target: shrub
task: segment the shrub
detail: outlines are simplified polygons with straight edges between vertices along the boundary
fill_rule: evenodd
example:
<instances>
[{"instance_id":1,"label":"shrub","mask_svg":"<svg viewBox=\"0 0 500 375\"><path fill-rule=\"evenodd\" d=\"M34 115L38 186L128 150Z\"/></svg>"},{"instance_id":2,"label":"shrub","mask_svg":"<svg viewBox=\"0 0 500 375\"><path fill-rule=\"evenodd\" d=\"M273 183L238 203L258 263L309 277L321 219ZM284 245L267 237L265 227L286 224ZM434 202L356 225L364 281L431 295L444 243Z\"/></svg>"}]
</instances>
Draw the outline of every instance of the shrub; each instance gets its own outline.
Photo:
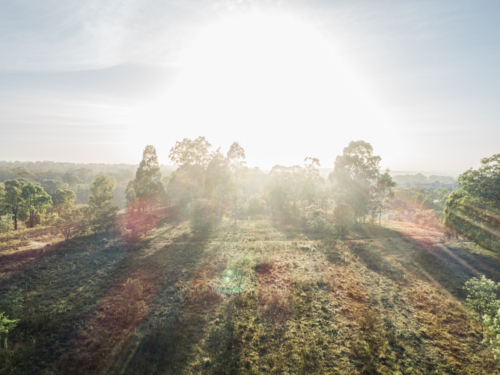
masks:
<instances>
[{"instance_id":1,"label":"shrub","mask_svg":"<svg viewBox=\"0 0 500 375\"><path fill-rule=\"evenodd\" d=\"M198 232L203 232L207 231L211 229L216 219L213 213L213 208L208 200L202 199L198 199L193 202L191 206L191 218L190 222L192 230Z\"/></svg>"},{"instance_id":2,"label":"shrub","mask_svg":"<svg viewBox=\"0 0 500 375\"><path fill-rule=\"evenodd\" d=\"M24 301L21 292L17 288L13 286L5 295L1 300L0 309L0 337L2 334L6 334L11 330L15 328L19 320L13 318L17 317L22 310ZM5 337L4 345L7 349L7 337Z\"/></svg>"},{"instance_id":3,"label":"shrub","mask_svg":"<svg viewBox=\"0 0 500 375\"><path fill-rule=\"evenodd\" d=\"M348 205L344 204L337 204L334 210L333 215L333 220L335 227L336 232L338 237L343 238L347 235L349 228L350 223L352 222L353 216L352 209Z\"/></svg>"},{"instance_id":4,"label":"shrub","mask_svg":"<svg viewBox=\"0 0 500 375\"><path fill-rule=\"evenodd\" d=\"M14 228L12 218L10 215L3 217L3 220L0 219L0 234L7 234L7 241L9 241L9 237L10 233Z\"/></svg>"},{"instance_id":5,"label":"shrub","mask_svg":"<svg viewBox=\"0 0 500 375\"><path fill-rule=\"evenodd\" d=\"M15 318L22 312L24 299L23 301L22 293L13 285L10 290L5 294L0 302L0 312L4 313L11 318Z\"/></svg>"},{"instance_id":6,"label":"shrub","mask_svg":"<svg viewBox=\"0 0 500 375\"><path fill-rule=\"evenodd\" d=\"M485 325L488 329L483 332L483 339L482 343L492 351L496 360L500 362L500 302L497 298L500 285L482 275L481 278L473 278L466 282L464 288L469 292L465 304L472 312L475 317Z\"/></svg>"},{"instance_id":7,"label":"shrub","mask_svg":"<svg viewBox=\"0 0 500 375\"><path fill-rule=\"evenodd\" d=\"M3 312L1 313L0 314L0 338L2 334L8 334L8 332L12 329L16 327L16 323L20 320L13 320L9 319L5 316ZM7 337L5 337L4 345L6 349L7 347Z\"/></svg>"},{"instance_id":8,"label":"shrub","mask_svg":"<svg viewBox=\"0 0 500 375\"><path fill-rule=\"evenodd\" d=\"M41 225L46 226L54 226L58 220L59 218L57 214L53 213L52 214L48 214L44 215L41 219Z\"/></svg>"},{"instance_id":9,"label":"shrub","mask_svg":"<svg viewBox=\"0 0 500 375\"><path fill-rule=\"evenodd\" d=\"M333 232L333 228L331 223L324 217L324 211L316 206L311 204L308 208L306 215L308 229L314 233L329 234Z\"/></svg>"},{"instance_id":10,"label":"shrub","mask_svg":"<svg viewBox=\"0 0 500 375\"><path fill-rule=\"evenodd\" d=\"M500 363L500 310L496 311L496 316L484 315L483 318L483 323L489 328L484 333L482 343L492 351L496 360Z\"/></svg>"},{"instance_id":11,"label":"shrub","mask_svg":"<svg viewBox=\"0 0 500 375\"><path fill-rule=\"evenodd\" d=\"M468 293L465 304L472 312L474 316L480 320L486 314L490 316L495 316L500 307L500 301L497 300L498 295L499 285L493 281L488 279L483 274L480 278L472 278L464 284L464 288Z\"/></svg>"}]
</instances>

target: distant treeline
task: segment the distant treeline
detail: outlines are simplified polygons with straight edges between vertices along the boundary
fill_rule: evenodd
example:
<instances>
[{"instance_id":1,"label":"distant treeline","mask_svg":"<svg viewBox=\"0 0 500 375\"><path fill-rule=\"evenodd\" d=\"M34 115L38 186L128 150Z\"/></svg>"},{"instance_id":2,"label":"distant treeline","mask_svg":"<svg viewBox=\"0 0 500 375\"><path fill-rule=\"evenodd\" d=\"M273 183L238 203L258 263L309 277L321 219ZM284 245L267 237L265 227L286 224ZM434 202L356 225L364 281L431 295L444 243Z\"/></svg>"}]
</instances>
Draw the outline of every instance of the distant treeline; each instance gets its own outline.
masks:
<instances>
[{"instance_id":1,"label":"distant treeline","mask_svg":"<svg viewBox=\"0 0 500 375\"><path fill-rule=\"evenodd\" d=\"M404 184L413 183L421 184L444 183L456 183L457 180L451 176L439 175L434 175L426 176L421 173L416 174L396 175L392 177L393 181L400 185Z\"/></svg>"},{"instance_id":2,"label":"distant treeline","mask_svg":"<svg viewBox=\"0 0 500 375\"><path fill-rule=\"evenodd\" d=\"M17 161L0 161L0 169L1 171L3 166L11 169L20 168L25 168L29 170L57 170L64 171L82 169L90 169L96 174L109 172L114 173L121 169L129 170L135 172L139 165L137 164L126 164L122 163L118 164L92 163L73 163L49 161L39 161L33 162L29 161L25 162ZM159 167L162 174L167 175L177 168L172 165L164 165L160 164Z\"/></svg>"},{"instance_id":3,"label":"distant treeline","mask_svg":"<svg viewBox=\"0 0 500 375\"><path fill-rule=\"evenodd\" d=\"M155 147L149 145L144 149L143 158L139 165L78 164L47 162L26 163L16 162L0 166L0 215L12 216L17 226L17 216L23 220L29 218L28 226L52 222L64 227L79 228L80 233L109 231L115 225L114 216L120 207L127 206L128 223L139 223L145 215L153 216L153 207L173 206L190 218L194 229L205 229L217 224L224 216L233 217L235 224L239 218L265 215L286 225L302 226L306 231L344 237L349 227L368 220L381 223L382 214L387 213L389 218L442 228L443 220L447 234L472 240L484 247L500 252L500 154L481 160L481 167L477 170L470 169L459 176L458 181L450 176L411 174L391 176L389 170L383 171L380 166L381 156L374 155L372 145L363 141L352 141L335 160L334 167L327 176L328 168L322 169L318 158L306 157L303 165L286 166L276 165L268 172L246 166L244 148L234 141L226 155L216 149L203 137L177 141L170 151L169 159L176 167L159 165ZM135 224L127 228L140 233Z\"/></svg>"},{"instance_id":4,"label":"distant treeline","mask_svg":"<svg viewBox=\"0 0 500 375\"><path fill-rule=\"evenodd\" d=\"M86 163L88 164L55 162L51 161L21 162L17 161L13 162L0 161L0 183L14 179L25 179L41 185L48 194L53 195L57 189L70 189L76 193L76 204L86 204L90 193L90 185L97 175L104 174L113 179L116 184L113 200L113 204L123 208L125 201L125 192L128 182L134 178L138 165L122 164L108 164ZM175 167L167 165L159 165L161 172L165 177L171 174Z\"/></svg>"}]
</instances>

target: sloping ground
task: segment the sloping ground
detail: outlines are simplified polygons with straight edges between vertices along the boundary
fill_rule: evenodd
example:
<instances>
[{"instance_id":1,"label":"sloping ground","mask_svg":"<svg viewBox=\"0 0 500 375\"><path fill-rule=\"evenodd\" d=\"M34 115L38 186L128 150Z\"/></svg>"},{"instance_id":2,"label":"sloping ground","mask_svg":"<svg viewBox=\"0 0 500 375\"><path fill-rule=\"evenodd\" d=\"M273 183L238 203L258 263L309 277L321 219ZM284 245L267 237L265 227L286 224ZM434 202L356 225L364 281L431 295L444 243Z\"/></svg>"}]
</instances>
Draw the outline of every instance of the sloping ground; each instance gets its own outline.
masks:
<instances>
[{"instance_id":1,"label":"sloping ground","mask_svg":"<svg viewBox=\"0 0 500 375\"><path fill-rule=\"evenodd\" d=\"M481 344L481 327L459 303L464 297L462 286L470 277L482 274L500 282L500 261L492 254L477 251L467 244L443 241L441 233L411 224L385 221L382 228L364 224L344 242L312 241L303 233L275 226L268 220L248 220L233 226L229 221L209 235L193 234L184 223L160 224L158 230L140 243L117 242L95 244L90 241L72 241L25 258L11 258L0 275L0 290L5 291L12 285L22 286L25 304L20 324L9 336L9 349L0 349L0 373L51 374L415 374L500 374L492 355Z\"/></svg>"},{"instance_id":2,"label":"sloping ground","mask_svg":"<svg viewBox=\"0 0 500 375\"><path fill-rule=\"evenodd\" d=\"M49 245L61 242L62 238L53 234L50 227L38 227L34 228L24 228L11 232L7 235L7 234L0 235L0 257L3 255L10 255L16 253L22 254L27 250L37 249Z\"/></svg>"}]
</instances>

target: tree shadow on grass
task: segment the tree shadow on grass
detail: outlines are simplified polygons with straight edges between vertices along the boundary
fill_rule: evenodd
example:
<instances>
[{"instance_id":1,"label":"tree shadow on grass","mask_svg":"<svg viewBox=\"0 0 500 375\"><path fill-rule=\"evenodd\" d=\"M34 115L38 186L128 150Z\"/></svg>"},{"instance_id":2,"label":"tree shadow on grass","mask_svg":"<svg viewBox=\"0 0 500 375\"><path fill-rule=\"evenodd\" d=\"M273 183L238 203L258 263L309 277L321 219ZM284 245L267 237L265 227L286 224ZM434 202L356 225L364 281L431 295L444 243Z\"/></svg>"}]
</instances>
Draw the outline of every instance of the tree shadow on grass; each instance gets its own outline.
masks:
<instances>
[{"instance_id":1,"label":"tree shadow on grass","mask_svg":"<svg viewBox=\"0 0 500 375\"><path fill-rule=\"evenodd\" d=\"M157 293L150 305L148 312L137 327L142 333L141 337L131 338L124 344L119 352L113 355L113 363L107 366L108 373L140 374L161 373L178 374L187 363L192 347L196 342L199 331L207 324L204 313L219 301L219 295L207 290L207 296L195 301L191 300L188 294L188 286L203 265L203 257L210 232L201 232L190 236L180 235L172 243L164 246L146 260L155 268L157 283Z\"/></svg>"},{"instance_id":2,"label":"tree shadow on grass","mask_svg":"<svg viewBox=\"0 0 500 375\"><path fill-rule=\"evenodd\" d=\"M473 277L478 277L483 274L488 278L500 282L500 261L496 258L487 255L472 253L466 246L453 245L420 241L409 236L403 236L407 245L410 245L415 251L410 266L413 272L422 278L429 279L438 283L457 299L465 299L466 293L463 288L466 281Z\"/></svg>"},{"instance_id":3,"label":"tree shadow on grass","mask_svg":"<svg viewBox=\"0 0 500 375\"><path fill-rule=\"evenodd\" d=\"M468 248L459 244L447 244L436 241L436 238L421 236L417 237L389 228L379 227L371 225L360 225L357 231L357 235L371 240L348 240L344 242L351 250L354 255L365 264L367 268L398 283L404 283L408 281L406 275L410 274L422 280L439 284L456 298L462 299L466 297L463 287L464 283L472 277L477 277L483 274L487 277L496 281L500 281L500 260L494 257L483 254L474 253ZM335 262L340 261L340 256L328 257ZM387 260L392 257L391 263Z\"/></svg>"},{"instance_id":4,"label":"tree shadow on grass","mask_svg":"<svg viewBox=\"0 0 500 375\"><path fill-rule=\"evenodd\" d=\"M351 240L373 239L386 238L397 237L401 235L401 233L390 228L382 226L371 224L358 223L351 226L350 231L346 239Z\"/></svg>"},{"instance_id":5,"label":"tree shadow on grass","mask_svg":"<svg viewBox=\"0 0 500 375\"><path fill-rule=\"evenodd\" d=\"M19 260L20 264L7 279L2 280L0 286L2 294L12 286L16 286L24 295L24 308L17 327L9 334L10 350L1 350L0 373L18 373L35 374L41 372L61 355L68 348L69 342L80 325L84 324L86 317L95 307L97 302L102 296L112 278L109 271L120 263L127 254L127 249L120 246L108 245L97 246L89 241L74 240L54 245L44 251L32 251Z\"/></svg>"},{"instance_id":6,"label":"tree shadow on grass","mask_svg":"<svg viewBox=\"0 0 500 375\"><path fill-rule=\"evenodd\" d=\"M123 342L111 343L114 338L108 326L119 325L124 310L120 304L127 304L122 295L124 288L123 284L130 278L139 280L144 300L147 304L155 298L158 288L157 281L161 271L159 260L163 252L144 257L140 249L147 248L156 237L152 237L142 241L127 241L123 239L113 244L97 242L90 238L78 238L54 245L47 249L37 250L22 255L8 256L12 266L15 260L19 262L0 283L0 290L5 291L14 285L22 289L25 301L19 324L9 335L9 350L0 349L0 373L15 373L38 374L50 368L49 372L56 374L75 373L94 373L105 367L100 360L114 358L117 353L112 352L124 347ZM128 341L131 335L127 330L134 328L137 322L125 316L122 330L128 334L119 338ZM197 261L192 252L184 252L190 263Z\"/></svg>"},{"instance_id":7,"label":"tree shadow on grass","mask_svg":"<svg viewBox=\"0 0 500 375\"><path fill-rule=\"evenodd\" d=\"M346 242L353 255L366 265L366 267L382 276L386 277L399 284L406 284L408 280L405 276L405 272L400 268L392 264L369 242Z\"/></svg>"},{"instance_id":8,"label":"tree shadow on grass","mask_svg":"<svg viewBox=\"0 0 500 375\"><path fill-rule=\"evenodd\" d=\"M456 298L462 299L466 297L463 287L464 283L472 277L477 277L483 274L496 281L500 281L500 260L491 256L471 252L467 246L460 246L460 244L449 244L438 241L433 233L429 236L414 236L389 228L376 228L376 232L373 232L374 228L362 228L362 233L372 234L375 241L384 237L387 238L387 242L382 245L386 254L382 254L378 251L373 251L368 242L369 251L354 251L368 266L375 271L386 268L389 273L387 276L396 281L398 281L389 275L392 274L391 267L385 267L383 258L389 253L402 256L399 261L406 271L423 280L437 283L445 289Z\"/></svg>"}]
</instances>

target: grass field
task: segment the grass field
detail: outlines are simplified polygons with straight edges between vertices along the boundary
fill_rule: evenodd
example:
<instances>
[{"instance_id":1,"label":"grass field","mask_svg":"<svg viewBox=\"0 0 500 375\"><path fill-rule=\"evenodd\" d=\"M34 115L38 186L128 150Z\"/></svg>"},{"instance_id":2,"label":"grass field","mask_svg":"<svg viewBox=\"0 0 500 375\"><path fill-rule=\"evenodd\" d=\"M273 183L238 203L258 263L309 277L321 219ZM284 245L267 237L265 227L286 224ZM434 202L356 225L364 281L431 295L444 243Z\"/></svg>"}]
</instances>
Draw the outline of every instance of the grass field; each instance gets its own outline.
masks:
<instances>
[{"instance_id":1,"label":"grass field","mask_svg":"<svg viewBox=\"0 0 500 375\"><path fill-rule=\"evenodd\" d=\"M481 346L482 328L460 303L465 298L462 286L470 277L483 275L500 282L500 259L467 243L445 242L441 232L412 224L387 221L380 227L363 223L343 241L318 238L291 227L279 226L266 219L241 221L235 226L229 220L208 234L192 233L187 222L176 222L167 218L142 241L107 241L82 238L64 242L43 232L43 228L30 232L0 249L0 292L5 293L14 286L21 290L25 302L19 324L8 336L8 348L0 348L0 374L499 374L492 354Z\"/></svg>"}]
</instances>

